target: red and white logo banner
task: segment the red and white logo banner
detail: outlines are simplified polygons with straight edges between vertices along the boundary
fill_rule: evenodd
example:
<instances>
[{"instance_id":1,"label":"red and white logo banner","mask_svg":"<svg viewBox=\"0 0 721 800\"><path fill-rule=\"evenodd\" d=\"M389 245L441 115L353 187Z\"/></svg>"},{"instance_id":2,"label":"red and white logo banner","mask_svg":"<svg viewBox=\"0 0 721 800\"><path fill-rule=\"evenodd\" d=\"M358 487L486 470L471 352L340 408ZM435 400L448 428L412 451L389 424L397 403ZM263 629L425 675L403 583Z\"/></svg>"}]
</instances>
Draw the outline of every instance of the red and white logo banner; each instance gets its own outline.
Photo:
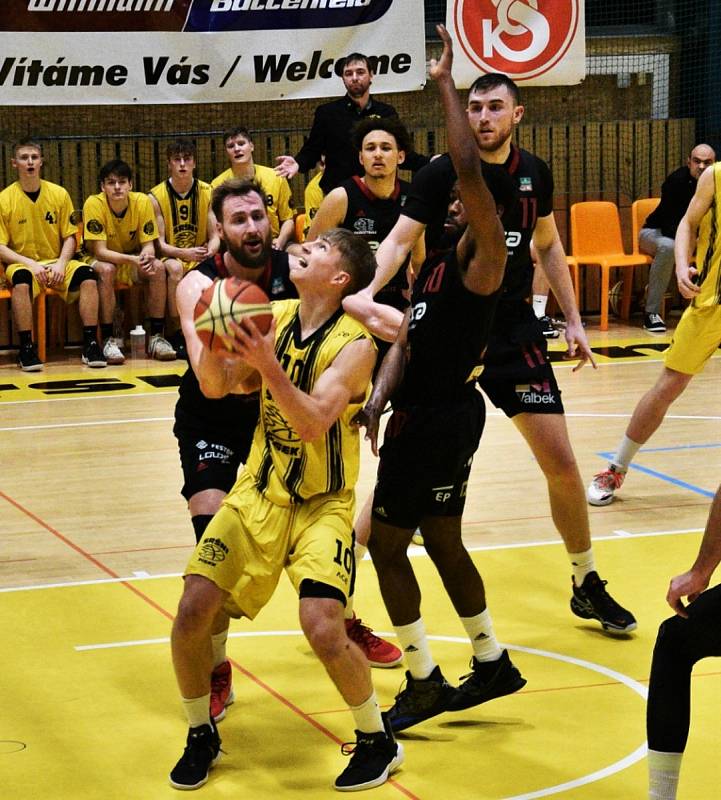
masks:
<instances>
[{"instance_id":1,"label":"red and white logo banner","mask_svg":"<svg viewBox=\"0 0 721 800\"><path fill-rule=\"evenodd\" d=\"M563 85L579 83L585 76L585 28L583 0L447 0L447 25L455 44L454 76L459 87L468 87L479 75L496 72L504 73L523 85Z\"/></svg>"}]
</instances>

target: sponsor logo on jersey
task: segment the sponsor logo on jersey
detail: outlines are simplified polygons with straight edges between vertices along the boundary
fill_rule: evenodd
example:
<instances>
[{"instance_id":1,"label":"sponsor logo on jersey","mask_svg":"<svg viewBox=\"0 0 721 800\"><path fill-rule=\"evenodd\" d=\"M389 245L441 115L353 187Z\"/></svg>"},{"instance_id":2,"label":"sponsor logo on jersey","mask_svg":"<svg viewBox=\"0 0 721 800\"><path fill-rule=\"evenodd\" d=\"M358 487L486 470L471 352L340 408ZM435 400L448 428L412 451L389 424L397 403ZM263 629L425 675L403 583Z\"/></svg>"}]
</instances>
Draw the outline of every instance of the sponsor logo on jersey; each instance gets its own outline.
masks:
<instances>
[{"instance_id":1,"label":"sponsor logo on jersey","mask_svg":"<svg viewBox=\"0 0 721 800\"><path fill-rule=\"evenodd\" d=\"M489 73L499 72L526 79L544 74L554 67L567 52L575 37L579 22L581 0L544 0L543 4L529 0L457 0L453 7L453 17L461 46L469 60L482 70Z\"/></svg>"},{"instance_id":2,"label":"sponsor logo on jersey","mask_svg":"<svg viewBox=\"0 0 721 800\"><path fill-rule=\"evenodd\" d=\"M145 223L143 228L143 232L147 235L152 235L155 231L155 224L152 220Z\"/></svg>"},{"instance_id":3,"label":"sponsor logo on jersey","mask_svg":"<svg viewBox=\"0 0 721 800\"><path fill-rule=\"evenodd\" d=\"M521 176L519 179L519 191L524 191L529 192L533 190L532 181L530 177L526 176Z\"/></svg>"},{"instance_id":4,"label":"sponsor logo on jersey","mask_svg":"<svg viewBox=\"0 0 721 800\"><path fill-rule=\"evenodd\" d=\"M87 231L95 235L98 235L102 233L104 229L102 224L99 220L95 219L91 219L86 223L85 227Z\"/></svg>"},{"instance_id":5,"label":"sponsor logo on jersey","mask_svg":"<svg viewBox=\"0 0 721 800\"><path fill-rule=\"evenodd\" d=\"M534 384L516 385L515 391L520 402L524 405L536 406L541 405L556 405L556 399L551 390L550 384L547 380L540 383Z\"/></svg>"},{"instance_id":6,"label":"sponsor logo on jersey","mask_svg":"<svg viewBox=\"0 0 721 800\"><path fill-rule=\"evenodd\" d=\"M198 553L198 559L204 563L213 566L224 561L229 552L227 545L217 538L210 537L202 540L202 544Z\"/></svg>"}]
</instances>

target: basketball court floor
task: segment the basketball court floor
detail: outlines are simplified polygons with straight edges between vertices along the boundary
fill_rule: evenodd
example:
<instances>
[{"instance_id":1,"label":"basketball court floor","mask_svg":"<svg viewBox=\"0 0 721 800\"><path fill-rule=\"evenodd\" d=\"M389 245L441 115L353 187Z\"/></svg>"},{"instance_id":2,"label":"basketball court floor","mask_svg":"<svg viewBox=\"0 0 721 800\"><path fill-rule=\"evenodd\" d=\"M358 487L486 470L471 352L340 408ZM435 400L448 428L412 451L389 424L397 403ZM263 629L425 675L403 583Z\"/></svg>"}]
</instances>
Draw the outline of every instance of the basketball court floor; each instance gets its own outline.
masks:
<instances>
[{"instance_id":1,"label":"basketball court floor","mask_svg":"<svg viewBox=\"0 0 721 800\"><path fill-rule=\"evenodd\" d=\"M0 614L3 668L0 683L0 797L16 800L92 798L154 800L179 796L167 783L167 774L183 750L186 728L175 686L167 636L181 590L180 574L195 540L179 487L182 481L171 423L181 365L138 362L98 371L80 367L80 352L68 351L35 375L18 371L12 353L0 354ZM551 521L544 481L514 426L489 406L486 432L474 463L463 534L485 579L496 632L529 682L521 692L463 712L439 716L401 734L407 760L394 779L368 796L430 800L515 800L556 796L576 800L626 800L646 797L645 702L651 652L659 622L671 614L664 600L669 578L689 567L696 553L711 498L721 478L721 360L717 355L678 401L663 426L640 453L617 500L611 507L590 510L597 564L613 595L637 614L636 633L614 639L569 612L570 568ZM339 744L353 739L352 719L298 630L297 601L285 578L272 601L255 622L234 622L229 643L237 699L220 725L224 754L198 798L338 798L331 784L345 764ZM638 398L656 378L666 337L652 336L637 328L617 326L607 335L588 329L600 366L573 374L568 363L557 364L571 437L585 482L606 463ZM694 671L691 739L683 765L679 798L718 798L721 769L716 761L721 683L721 663L707 659ZM423 549L413 547L414 563L424 592L423 610L435 657L452 683L468 671L470 647ZM370 561L360 564L356 611L378 631L392 635ZM390 706L403 681L403 668L372 671L382 705ZM365 444L359 499L372 489L375 463Z\"/></svg>"}]
</instances>

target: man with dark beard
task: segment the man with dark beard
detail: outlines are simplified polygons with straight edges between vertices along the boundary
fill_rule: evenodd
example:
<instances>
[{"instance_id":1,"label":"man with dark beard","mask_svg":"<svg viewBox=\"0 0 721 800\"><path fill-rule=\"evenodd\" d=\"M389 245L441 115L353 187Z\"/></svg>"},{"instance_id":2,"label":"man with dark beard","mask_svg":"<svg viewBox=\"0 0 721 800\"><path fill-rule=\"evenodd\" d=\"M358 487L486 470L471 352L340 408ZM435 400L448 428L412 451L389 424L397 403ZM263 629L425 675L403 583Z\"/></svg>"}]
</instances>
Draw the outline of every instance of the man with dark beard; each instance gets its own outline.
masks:
<instances>
[{"instance_id":1,"label":"man with dark beard","mask_svg":"<svg viewBox=\"0 0 721 800\"><path fill-rule=\"evenodd\" d=\"M215 279L232 276L253 282L261 287L272 300L296 298L297 292L289 277L289 257L287 253L272 249L270 224L261 187L252 181L233 179L222 184L213 192L212 209L217 221L218 234L225 246L223 251L205 260L189 271L177 288L177 301L182 329L186 341L189 365L181 381L175 412L174 433L178 441L184 483L181 492L187 501L197 542L235 481L240 464L246 462L259 414L259 394L230 394L220 399L209 399L202 393L196 376L202 345L194 326L194 308L202 293ZM226 706L233 702L231 666L225 651L229 622L227 615L213 632L213 665L211 699L211 714L216 721L224 717Z\"/></svg>"}]
</instances>

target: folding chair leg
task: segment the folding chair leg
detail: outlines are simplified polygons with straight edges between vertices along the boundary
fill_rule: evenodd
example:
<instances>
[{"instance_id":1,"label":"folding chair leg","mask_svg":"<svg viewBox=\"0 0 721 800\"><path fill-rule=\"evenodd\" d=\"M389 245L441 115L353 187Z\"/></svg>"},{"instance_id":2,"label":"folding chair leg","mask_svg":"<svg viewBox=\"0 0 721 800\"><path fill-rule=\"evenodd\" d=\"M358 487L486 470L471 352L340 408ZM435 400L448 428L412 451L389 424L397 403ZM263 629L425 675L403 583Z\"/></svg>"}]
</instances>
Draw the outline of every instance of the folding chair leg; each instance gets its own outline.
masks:
<instances>
[{"instance_id":1,"label":"folding chair leg","mask_svg":"<svg viewBox=\"0 0 721 800\"><path fill-rule=\"evenodd\" d=\"M608 331L609 307L609 282L610 268L604 265L601 265L601 291L600 304L601 308L600 329L602 331Z\"/></svg>"}]
</instances>

